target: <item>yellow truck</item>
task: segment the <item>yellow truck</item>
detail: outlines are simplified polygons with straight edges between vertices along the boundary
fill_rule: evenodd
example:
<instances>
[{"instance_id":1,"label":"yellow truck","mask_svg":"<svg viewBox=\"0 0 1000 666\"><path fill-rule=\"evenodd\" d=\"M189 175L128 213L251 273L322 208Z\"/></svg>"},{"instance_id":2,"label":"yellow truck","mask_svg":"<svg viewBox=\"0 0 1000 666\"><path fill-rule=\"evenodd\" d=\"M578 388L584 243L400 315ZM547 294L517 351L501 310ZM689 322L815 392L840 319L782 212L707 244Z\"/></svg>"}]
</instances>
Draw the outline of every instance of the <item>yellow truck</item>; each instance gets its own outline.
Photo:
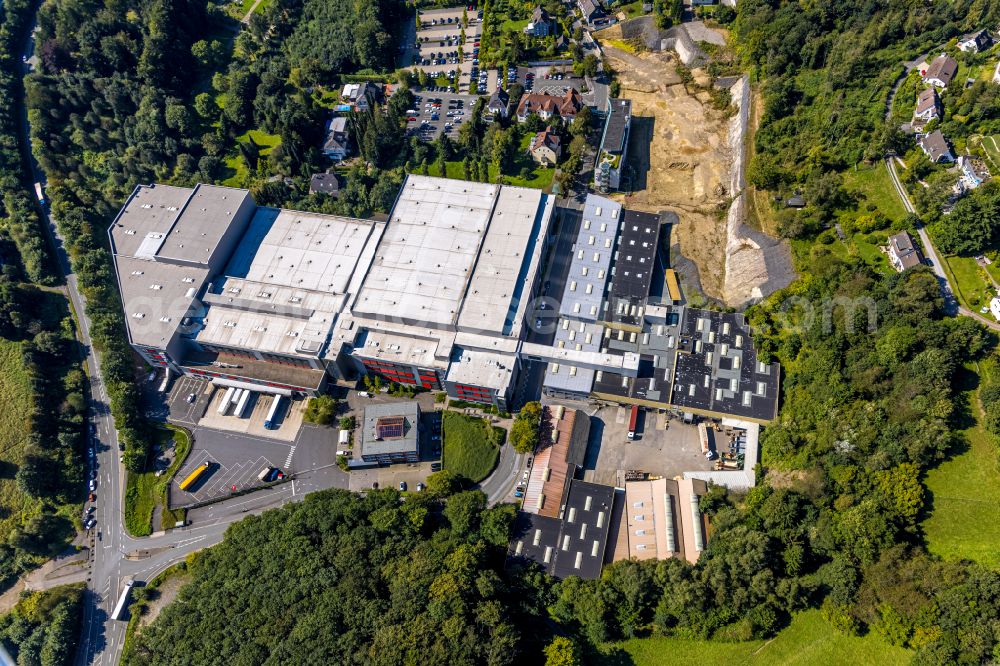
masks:
<instances>
[{"instance_id":1,"label":"yellow truck","mask_svg":"<svg viewBox=\"0 0 1000 666\"><path fill-rule=\"evenodd\" d=\"M197 482L200 477L210 468L210 461L205 461L194 470L179 484L179 488L184 491L186 491Z\"/></svg>"}]
</instances>

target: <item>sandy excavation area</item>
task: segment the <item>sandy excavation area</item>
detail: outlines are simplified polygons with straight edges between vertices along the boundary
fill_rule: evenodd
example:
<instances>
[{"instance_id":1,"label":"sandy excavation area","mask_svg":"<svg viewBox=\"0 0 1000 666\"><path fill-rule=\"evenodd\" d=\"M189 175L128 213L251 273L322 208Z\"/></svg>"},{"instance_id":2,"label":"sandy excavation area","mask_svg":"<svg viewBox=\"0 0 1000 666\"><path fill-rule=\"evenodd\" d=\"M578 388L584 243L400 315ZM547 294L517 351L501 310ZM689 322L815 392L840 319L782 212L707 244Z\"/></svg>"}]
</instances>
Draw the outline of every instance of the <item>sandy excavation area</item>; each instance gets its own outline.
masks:
<instances>
[{"instance_id":1,"label":"sandy excavation area","mask_svg":"<svg viewBox=\"0 0 1000 666\"><path fill-rule=\"evenodd\" d=\"M628 158L634 169L633 192L625 197L625 204L634 209L655 212L666 208L678 211L680 223L673 229L672 243L679 243L681 253L697 266L702 289L708 297L725 301L726 210L731 199L727 190L731 160L727 146L728 118L688 93L674 71L675 56L671 53L645 53L634 55L603 44L607 59L617 73L624 97L632 101L633 119Z\"/></svg>"},{"instance_id":2,"label":"sandy excavation area","mask_svg":"<svg viewBox=\"0 0 1000 666\"><path fill-rule=\"evenodd\" d=\"M762 285L768 282L766 262L752 252L754 266L740 265L740 270L733 270L733 255L739 245L732 242L733 229L727 222L727 213L735 195L732 188L735 155L728 140L732 115L712 109L708 92L690 95L675 72L677 57L673 52L655 52L630 53L602 40L605 57L616 73L621 86L621 96L632 100L633 119L628 154L634 177L623 202L631 208L653 212L668 209L678 213L679 223L672 231L672 243L679 244L680 253L696 267L701 289L709 297L734 306L744 304L752 294L760 294ZM693 273L675 257L690 292ZM696 82L708 86L709 80L703 70L694 70ZM609 30L608 38L617 39Z\"/></svg>"}]
</instances>

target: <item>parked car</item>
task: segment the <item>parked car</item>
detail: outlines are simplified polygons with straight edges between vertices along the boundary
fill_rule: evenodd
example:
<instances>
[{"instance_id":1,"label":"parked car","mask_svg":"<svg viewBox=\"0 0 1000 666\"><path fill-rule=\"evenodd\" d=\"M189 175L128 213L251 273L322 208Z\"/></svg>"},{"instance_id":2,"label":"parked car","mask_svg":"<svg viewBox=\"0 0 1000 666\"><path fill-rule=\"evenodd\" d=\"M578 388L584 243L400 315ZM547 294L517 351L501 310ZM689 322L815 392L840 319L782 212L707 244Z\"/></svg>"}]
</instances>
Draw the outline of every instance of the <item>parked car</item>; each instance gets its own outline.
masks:
<instances>
[{"instance_id":1,"label":"parked car","mask_svg":"<svg viewBox=\"0 0 1000 666\"><path fill-rule=\"evenodd\" d=\"M431 464L431 470L434 471L439 471L443 468L442 467L440 462L435 462Z\"/></svg>"},{"instance_id":2,"label":"parked car","mask_svg":"<svg viewBox=\"0 0 1000 666\"><path fill-rule=\"evenodd\" d=\"M95 518L91 517L84 523L84 527L88 530L92 529L96 524L97 522Z\"/></svg>"},{"instance_id":3,"label":"parked car","mask_svg":"<svg viewBox=\"0 0 1000 666\"><path fill-rule=\"evenodd\" d=\"M418 492L422 492L426 487L424 483L420 482L416 485L416 491Z\"/></svg>"},{"instance_id":4,"label":"parked car","mask_svg":"<svg viewBox=\"0 0 1000 666\"><path fill-rule=\"evenodd\" d=\"M524 496L524 492L518 489L519 490L515 490L514 495L515 498L523 498Z\"/></svg>"},{"instance_id":5,"label":"parked car","mask_svg":"<svg viewBox=\"0 0 1000 666\"><path fill-rule=\"evenodd\" d=\"M187 402L190 403L194 403L196 399L196 394L194 393L190 393L187 397Z\"/></svg>"},{"instance_id":6,"label":"parked car","mask_svg":"<svg viewBox=\"0 0 1000 666\"><path fill-rule=\"evenodd\" d=\"M400 481L399 484L399 492L403 492L407 491L407 483L404 481Z\"/></svg>"}]
</instances>

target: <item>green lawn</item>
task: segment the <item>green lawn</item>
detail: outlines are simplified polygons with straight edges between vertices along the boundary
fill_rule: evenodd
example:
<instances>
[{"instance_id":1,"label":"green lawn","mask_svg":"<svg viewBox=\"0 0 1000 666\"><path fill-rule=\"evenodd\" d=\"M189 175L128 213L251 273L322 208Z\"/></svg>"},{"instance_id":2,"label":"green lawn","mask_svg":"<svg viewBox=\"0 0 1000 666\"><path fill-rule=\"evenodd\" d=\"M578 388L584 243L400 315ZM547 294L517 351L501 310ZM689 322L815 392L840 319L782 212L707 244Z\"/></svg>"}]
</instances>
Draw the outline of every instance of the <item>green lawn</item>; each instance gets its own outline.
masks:
<instances>
[{"instance_id":1,"label":"green lawn","mask_svg":"<svg viewBox=\"0 0 1000 666\"><path fill-rule=\"evenodd\" d=\"M163 475L157 476L153 470L139 474L128 472L124 506L125 524L129 532L134 536L146 536L153 532L152 520L155 507L158 503L163 508L160 529L171 527L178 521L184 519L184 513L169 510L167 500L167 490L169 483L176 471L183 463L191 448L190 437L186 431L175 426L167 426L167 428L156 430L161 448L167 447L171 439L176 440L176 454L173 462Z\"/></svg>"},{"instance_id":2,"label":"green lawn","mask_svg":"<svg viewBox=\"0 0 1000 666\"><path fill-rule=\"evenodd\" d=\"M507 32L522 32L531 20L527 19L516 21L507 19L501 25L501 30Z\"/></svg>"},{"instance_id":3,"label":"green lawn","mask_svg":"<svg viewBox=\"0 0 1000 666\"><path fill-rule=\"evenodd\" d=\"M21 344L0 338L0 468L3 472L0 476L0 535L7 535L24 520L35 515L40 507L40 502L25 495L18 489L14 476L16 468L23 458L25 439L28 434L28 424L25 419L31 408L29 376L22 362Z\"/></svg>"},{"instance_id":4,"label":"green lawn","mask_svg":"<svg viewBox=\"0 0 1000 666\"><path fill-rule=\"evenodd\" d=\"M443 449L443 467L472 480L478 482L486 478L496 465L499 455L499 446L503 442L505 431L501 428L489 425L484 419L470 416L451 411L444 411L442 429Z\"/></svg>"},{"instance_id":5,"label":"green lawn","mask_svg":"<svg viewBox=\"0 0 1000 666\"><path fill-rule=\"evenodd\" d=\"M621 11L625 12L629 19L635 18L643 15L642 8L643 0L636 0L632 2L615 6L611 9L616 12Z\"/></svg>"},{"instance_id":6,"label":"green lawn","mask_svg":"<svg viewBox=\"0 0 1000 666\"><path fill-rule=\"evenodd\" d=\"M897 221L902 219L906 216L906 212L894 188L887 169L884 163L880 161L872 166L857 165L856 169L849 169L843 173L844 187L850 192L860 197L863 209L865 203L872 203L884 214L892 220Z\"/></svg>"},{"instance_id":7,"label":"green lawn","mask_svg":"<svg viewBox=\"0 0 1000 666\"><path fill-rule=\"evenodd\" d=\"M877 664L884 666L909 663L913 652L891 646L880 637L870 634L864 637L846 636L835 631L817 609L796 613L790 626L782 631L772 640L728 643L657 637L631 640L611 647L621 649L626 654L610 656L604 663L640 666L660 666L667 663L673 666L704 666L708 664L811 665L818 664Z\"/></svg>"},{"instance_id":8,"label":"green lawn","mask_svg":"<svg viewBox=\"0 0 1000 666\"><path fill-rule=\"evenodd\" d=\"M223 180L222 185L233 187L244 187L247 183L250 174L246 164L237 148L224 159L224 165L228 172L227 177ZM276 135L271 135L259 130L249 130L237 138L238 142L245 143L251 138L259 147L260 160L264 160L274 147L280 144L280 137Z\"/></svg>"},{"instance_id":9,"label":"green lawn","mask_svg":"<svg viewBox=\"0 0 1000 666\"><path fill-rule=\"evenodd\" d=\"M962 304L971 310L978 312L980 308L988 304L993 294L992 285L981 276L980 268L973 257L947 256L945 260L946 267L958 292L957 296Z\"/></svg>"},{"instance_id":10,"label":"green lawn","mask_svg":"<svg viewBox=\"0 0 1000 666\"><path fill-rule=\"evenodd\" d=\"M990 169L996 174L1000 169L1000 140L1000 136L984 136L981 141L981 145L988 160Z\"/></svg>"},{"instance_id":11,"label":"green lawn","mask_svg":"<svg viewBox=\"0 0 1000 666\"><path fill-rule=\"evenodd\" d=\"M888 274L894 271L891 266L887 257L879 248L879 244L871 242L861 234L857 234L849 239L858 255L867 263L882 273ZM879 243L884 244L887 242L888 232L874 232L880 236Z\"/></svg>"},{"instance_id":12,"label":"green lawn","mask_svg":"<svg viewBox=\"0 0 1000 666\"><path fill-rule=\"evenodd\" d=\"M511 185L540 189L550 191L555 172L555 168L548 168L537 165L527 151L529 145L533 135L529 133L522 137L518 150L513 171L517 175L504 175L504 183ZM465 180L463 161L446 162L446 177L454 179ZM496 183L498 172L492 161L489 165L489 181ZM431 175L439 175L434 165L431 165L430 171Z\"/></svg>"},{"instance_id":13,"label":"green lawn","mask_svg":"<svg viewBox=\"0 0 1000 666\"><path fill-rule=\"evenodd\" d=\"M928 472L925 481L930 494L931 513L922 524L928 549L932 553L946 559L970 559L994 568L1000 567L1000 523L996 518L996 507L1000 505L1000 473L997 448L989 434L978 424L961 432L968 443L968 448ZM979 415L978 399L969 410ZM965 396L972 401L976 393L967 391Z\"/></svg>"}]
</instances>

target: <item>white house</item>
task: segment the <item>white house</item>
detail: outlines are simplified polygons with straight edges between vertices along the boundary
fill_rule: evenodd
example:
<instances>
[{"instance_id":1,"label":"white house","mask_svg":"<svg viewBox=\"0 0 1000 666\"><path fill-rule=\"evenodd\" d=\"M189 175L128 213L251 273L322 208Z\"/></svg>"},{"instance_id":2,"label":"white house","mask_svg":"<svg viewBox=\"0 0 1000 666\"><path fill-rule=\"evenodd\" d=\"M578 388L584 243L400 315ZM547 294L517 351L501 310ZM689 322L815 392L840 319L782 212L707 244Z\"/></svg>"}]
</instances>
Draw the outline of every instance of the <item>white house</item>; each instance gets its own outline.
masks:
<instances>
[{"instance_id":1,"label":"white house","mask_svg":"<svg viewBox=\"0 0 1000 666\"><path fill-rule=\"evenodd\" d=\"M1000 321L1000 298L994 297L990 303L990 311L993 315L996 320Z\"/></svg>"}]
</instances>

